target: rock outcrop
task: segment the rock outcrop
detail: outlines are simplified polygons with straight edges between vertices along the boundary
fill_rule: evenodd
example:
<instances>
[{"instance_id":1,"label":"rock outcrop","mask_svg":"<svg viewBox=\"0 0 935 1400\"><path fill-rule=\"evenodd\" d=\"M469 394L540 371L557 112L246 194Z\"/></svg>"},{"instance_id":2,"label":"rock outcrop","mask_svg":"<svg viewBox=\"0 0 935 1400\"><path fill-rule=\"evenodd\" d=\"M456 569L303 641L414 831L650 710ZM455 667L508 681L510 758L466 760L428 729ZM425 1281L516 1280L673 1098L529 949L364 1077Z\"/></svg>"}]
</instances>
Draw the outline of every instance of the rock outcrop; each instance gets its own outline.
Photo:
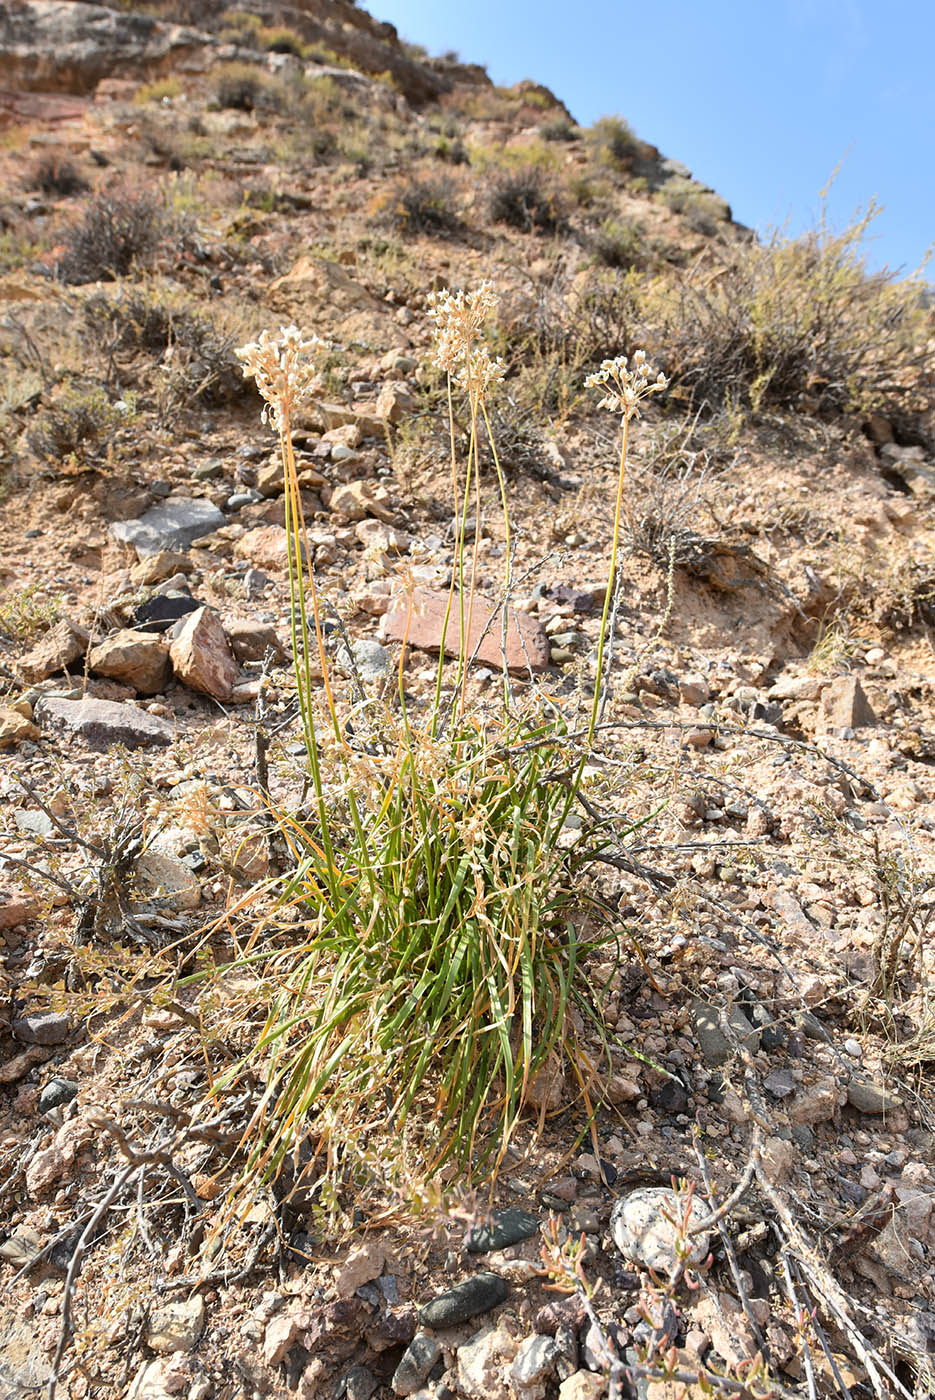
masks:
<instances>
[{"instance_id":1,"label":"rock outcrop","mask_svg":"<svg viewBox=\"0 0 935 1400\"><path fill-rule=\"evenodd\" d=\"M211 50L218 47L213 36L185 26L164 23L143 14L121 11L76 0L17 0L0 10L0 85L29 90L90 93L100 80L118 71L123 75L151 76L164 71L176 74L205 69L211 63Z\"/></svg>"}]
</instances>

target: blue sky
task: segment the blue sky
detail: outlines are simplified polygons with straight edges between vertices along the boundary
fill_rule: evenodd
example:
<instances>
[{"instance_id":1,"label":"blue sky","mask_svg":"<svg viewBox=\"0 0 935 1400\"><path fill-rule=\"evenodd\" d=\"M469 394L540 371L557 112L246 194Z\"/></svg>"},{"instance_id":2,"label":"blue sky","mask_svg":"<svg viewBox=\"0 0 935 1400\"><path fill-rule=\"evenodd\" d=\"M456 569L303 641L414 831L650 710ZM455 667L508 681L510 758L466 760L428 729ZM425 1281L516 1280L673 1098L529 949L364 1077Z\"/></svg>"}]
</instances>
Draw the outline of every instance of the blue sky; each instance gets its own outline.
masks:
<instances>
[{"instance_id":1,"label":"blue sky","mask_svg":"<svg viewBox=\"0 0 935 1400\"><path fill-rule=\"evenodd\" d=\"M527 76L550 86L583 125L612 112L625 117L640 136L681 161L731 203L735 218L759 230L781 226L793 234L813 225L820 212L820 191L837 165L844 161L828 201L832 223L838 228L873 196L886 208L874 223L867 253L869 265L914 271L935 237L935 0L893 0L884 6L865 0L674 0L636 5L632 0L472 0L462 5L440 0L368 0L371 12L435 54L454 48L467 61L486 63L493 81L507 85ZM935 281L935 263L929 263L925 275Z\"/></svg>"}]
</instances>

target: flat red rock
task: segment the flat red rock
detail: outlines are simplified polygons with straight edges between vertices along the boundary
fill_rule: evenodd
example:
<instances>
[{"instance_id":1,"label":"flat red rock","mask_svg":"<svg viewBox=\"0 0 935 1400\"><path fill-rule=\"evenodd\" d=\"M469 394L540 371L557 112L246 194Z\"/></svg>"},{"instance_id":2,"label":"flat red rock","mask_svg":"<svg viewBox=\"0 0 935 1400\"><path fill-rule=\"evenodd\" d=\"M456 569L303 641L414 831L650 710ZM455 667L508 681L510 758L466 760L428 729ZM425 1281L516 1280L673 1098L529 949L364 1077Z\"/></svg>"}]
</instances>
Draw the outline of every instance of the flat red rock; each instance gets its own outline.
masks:
<instances>
[{"instance_id":1,"label":"flat red rock","mask_svg":"<svg viewBox=\"0 0 935 1400\"><path fill-rule=\"evenodd\" d=\"M459 599L454 597L446 633L444 623L448 600L448 592L417 588L411 595L405 594L395 596L384 618L382 632L387 640L406 641L411 646L435 652L440 651L444 634L446 655L457 656L460 650L461 626ZM544 670L549 665L550 654L548 638L542 626L529 615L514 609L508 609L505 653L508 670L520 672ZM467 652L479 663L496 669L502 665L502 606L475 595L471 615ZM468 604L465 600L465 622Z\"/></svg>"}]
</instances>

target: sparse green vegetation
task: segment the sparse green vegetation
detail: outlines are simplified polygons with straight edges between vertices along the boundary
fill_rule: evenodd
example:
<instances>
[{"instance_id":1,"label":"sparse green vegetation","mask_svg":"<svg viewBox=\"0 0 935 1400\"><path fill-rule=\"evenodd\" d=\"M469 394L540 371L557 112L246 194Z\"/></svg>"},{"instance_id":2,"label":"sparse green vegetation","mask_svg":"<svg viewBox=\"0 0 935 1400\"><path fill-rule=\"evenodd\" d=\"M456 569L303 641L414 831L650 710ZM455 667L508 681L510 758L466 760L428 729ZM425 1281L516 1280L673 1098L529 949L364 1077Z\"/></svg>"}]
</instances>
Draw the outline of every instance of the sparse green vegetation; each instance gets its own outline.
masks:
<instances>
[{"instance_id":1,"label":"sparse green vegetation","mask_svg":"<svg viewBox=\"0 0 935 1400\"><path fill-rule=\"evenodd\" d=\"M374 211L377 219L404 235L453 233L461 223L455 201L454 188L448 180L427 178L413 178L401 183L379 203Z\"/></svg>"},{"instance_id":2,"label":"sparse green vegetation","mask_svg":"<svg viewBox=\"0 0 935 1400\"><path fill-rule=\"evenodd\" d=\"M504 172L492 178L488 198L489 215L494 222L503 223L522 231L549 234L558 232L563 222L563 211L557 191L545 178L538 167L528 167Z\"/></svg>"},{"instance_id":3,"label":"sparse green vegetation","mask_svg":"<svg viewBox=\"0 0 935 1400\"><path fill-rule=\"evenodd\" d=\"M230 64L220 70L215 80L214 90L217 103L223 109L251 111L262 105L272 106L270 85L266 75L260 69L244 64Z\"/></svg>"},{"instance_id":4,"label":"sparse green vegetation","mask_svg":"<svg viewBox=\"0 0 935 1400\"><path fill-rule=\"evenodd\" d=\"M257 37L262 45L267 51L282 54L291 54L297 57L303 57L305 48L301 36L291 29L283 27L266 30L262 29L256 31Z\"/></svg>"},{"instance_id":5,"label":"sparse green vegetation","mask_svg":"<svg viewBox=\"0 0 935 1400\"><path fill-rule=\"evenodd\" d=\"M553 142L567 142L578 140L581 135L580 129L572 122L565 118L557 118L539 127L539 135L543 140Z\"/></svg>"},{"instance_id":6,"label":"sparse green vegetation","mask_svg":"<svg viewBox=\"0 0 935 1400\"><path fill-rule=\"evenodd\" d=\"M37 583L5 591L0 596L0 634L21 642L32 642L55 624L61 615L61 597L47 592L43 586Z\"/></svg>"},{"instance_id":7,"label":"sparse green vegetation","mask_svg":"<svg viewBox=\"0 0 935 1400\"><path fill-rule=\"evenodd\" d=\"M586 134L597 162L619 169L626 169L639 150L639 141L626 121L616 116L607 116L599 119Z\"/></svg>"},{"instance_id":8,"label":"sparse green vegetation","mask_svg":"<svg viewBox=\"0 0 935 1400\"><path fill-rule=\"evenodd\" d=\"M167 100L171 101L182 95L184 90L181 83L177 78L169 77L142 85L135 94L134 101L137 105L143 105L161 102Z\"/></svg>"},{"instance_id":9,"label":"sparse green vegetation","mask_svg":"<svg viewBox=\"0 0 935 1400\"><path fill-rule=\"evenodd\" d=\"M595 259L604 266L625 270L639 266L646 260L647 251L639 229L633 224L623 224L613 219L604 221L595 238L593 246Z\"/></svg>"},{"instance_id":10,"label":"sparse green vegetation","mask_svg":"<svg viewBox=\"0 0 935 1400\"><path fill-rule=\"evenodd\" d=\"M60 463L72 457L82 460L101 451L112 439L115 432L130 421L133 413L132 404L125 400L112 401L102 388L81 389L72 387L60 393L41 409L26 438L35 455L51 463Z\"/></svg>"}]
</instances>

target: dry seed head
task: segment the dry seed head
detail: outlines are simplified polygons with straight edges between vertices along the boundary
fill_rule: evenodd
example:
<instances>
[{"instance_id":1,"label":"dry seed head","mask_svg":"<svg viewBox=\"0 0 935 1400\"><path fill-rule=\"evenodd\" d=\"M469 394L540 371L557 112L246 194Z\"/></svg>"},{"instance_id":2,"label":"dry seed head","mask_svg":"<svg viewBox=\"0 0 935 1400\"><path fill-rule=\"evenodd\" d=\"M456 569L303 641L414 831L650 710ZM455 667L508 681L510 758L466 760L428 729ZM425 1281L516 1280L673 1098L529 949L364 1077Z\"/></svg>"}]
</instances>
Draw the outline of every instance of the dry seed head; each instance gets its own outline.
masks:
<instances>
[{"instance_id":1,"label":"dry seed head","mask_svg":"<svg viewBox=\"0 0 935 1400\"><path fill-rule=\"evenodd\" d=\"M304 340L297 326L281 327L278 338L271 337L267 331L262 331L257 340L236 349L234 353L243 363L243 377L254 376L259 393L266 402L260 418L265 422L268 418L275 428L279 428L281 411L310 393L315 376L313 356L325 343L316 335Z\"/></svg>"},{"instance_id":2,"label":"dry seed head","mask_svg":"<svg viewBox=\"0 0 935 1400\"><path fill-rule=\"evenodd\" d=\"M599 387L610 386L610 393L600 402L599 407L621 413L624 421L639 415L639 402L650 395L663 391L668 383L664 375L649 365L645 351L639 350L634 353L632 368L628 368L628 358L624 356L604 360L599 371L587 377L585 387Z\"/></svg>"},{"instance_id":3,"label":"dry seed head","mask_svg":"<svg viewBox=\"0 0 935 1400\"><path fill-rule=\"evenodd\" d=\"M433 362L449 374L453 380L469 390L483 394L493 382L503 377L506 370L502 360L492 358L484 345L477 343L487 318L497 307L497 299L489 283L484 282L472 292L453 293L448 289L428 296L428 314L435 322L436 353Z\"/></svg>"}]
</instances>

